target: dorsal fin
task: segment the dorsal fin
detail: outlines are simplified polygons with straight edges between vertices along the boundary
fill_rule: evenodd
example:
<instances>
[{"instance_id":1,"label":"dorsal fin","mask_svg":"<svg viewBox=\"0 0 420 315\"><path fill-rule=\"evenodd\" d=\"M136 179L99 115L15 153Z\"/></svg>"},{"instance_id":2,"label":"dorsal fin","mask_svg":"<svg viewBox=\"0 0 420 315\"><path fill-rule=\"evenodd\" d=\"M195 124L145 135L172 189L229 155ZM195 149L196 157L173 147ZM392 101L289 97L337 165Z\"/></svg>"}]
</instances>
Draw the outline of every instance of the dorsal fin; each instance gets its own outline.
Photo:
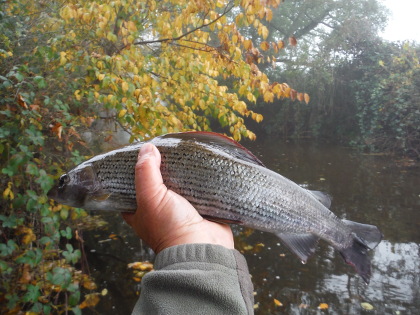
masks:
<instances>
[{"instance_id":1,"label":"dorsal fin","mask_svg":"<svg viewBox=\"0 0 420 315\"><path fill-rule=\"evenodd\" d=\"M161 138L175 138L188 141L189 140L194 140L198 141L227 153L238 159L262 166L264 165L256 156L247 149L237 142L224 135L212 132L200 132L192 131L190 132L172 133L161 136Z\"/></svg>"},{"instance_id":2,"label":"dorsal fin","mask_svg":"<svg viewBox=\"0 0 420 315\"><path fill-rule=\"evenodd\" d=\"M326 207L330 209L332 198L329 194L319 191L310 190L306 190L310 193L319 201Z\"/></svg>"}]
</instances>

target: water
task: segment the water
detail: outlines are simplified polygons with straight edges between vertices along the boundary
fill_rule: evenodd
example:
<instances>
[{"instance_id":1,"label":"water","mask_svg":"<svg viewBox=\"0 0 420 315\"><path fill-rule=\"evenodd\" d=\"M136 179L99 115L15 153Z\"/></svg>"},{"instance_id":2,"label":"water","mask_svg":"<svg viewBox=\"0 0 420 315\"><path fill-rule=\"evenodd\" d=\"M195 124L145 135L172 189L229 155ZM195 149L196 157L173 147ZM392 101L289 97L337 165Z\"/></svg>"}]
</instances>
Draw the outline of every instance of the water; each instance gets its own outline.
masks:
<instances>
[{"instance_id":1,"label":"water","mask_svg":"<svg viewBox=\"0 0 420 315\"><path fill-rule=\"evenodd\" d=\"M324 191L333 197L331 210L340 217L359 222L377 225L384 235L384 240L372 253L372 276L370 285L366 286L350 265L346 265L338 253L324 242L320 242L315 255L305 264L301 264L298 259L287 250L274 235L256 231L245 237L241 228L235 228L238 247L243 249L253 280L255 291L256 314L318 314L327 312L333 314L419 314L420 304L420 169L415 167L410 168L399 166L390 157L384 156L363 155L346 148L324 145L284 143L280 140L268 139L257 143L244 143L247 147L265 163L267 167L310 189ZM84 232L90 270L99 285L99 291L105 288L109 291L93 312L104 314L125 314L131 311L138 297L140 286L133 278L132 271L127 268L128 263L140 260L153 260L153 253L139 241L117 213L103 213L103 218L110 223L106 230ZM369 303L374 309L370 311L364 309L361 303ZM325 312L318 308L322 302L329 306ZM281 302L282 306L275 305L274 298ZM110 239L112 232L118 236Z\"/></svg>"}]
</instances>

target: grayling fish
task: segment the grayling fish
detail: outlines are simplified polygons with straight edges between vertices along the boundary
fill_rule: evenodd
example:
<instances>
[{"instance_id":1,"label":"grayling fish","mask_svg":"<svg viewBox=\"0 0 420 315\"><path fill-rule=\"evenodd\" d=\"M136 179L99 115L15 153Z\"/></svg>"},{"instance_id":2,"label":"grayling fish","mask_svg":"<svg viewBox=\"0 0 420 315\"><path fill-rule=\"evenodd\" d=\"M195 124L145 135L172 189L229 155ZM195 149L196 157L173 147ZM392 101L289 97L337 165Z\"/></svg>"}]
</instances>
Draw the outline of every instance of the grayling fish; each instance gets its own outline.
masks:
<instances>
[{"instance_id":1,"label":"grayling fish","mask_svg":"<svg viewBox=\"0 0 420 315\"><path fill-rule=\"evenodd\" d=\"M328 196L319 192L307 190L279 174L266 168L260 160L238 143L222 135L208 132L186 132L164 135L150 140L159 150L162 156L161 170L165 185L170 189L185 197L198 211L204 217L219 222L240 224L252 228L273 233L279 237L286 246L304 262L314 253L318 240L323 239L338 250L348 264L353 265L367 284L372 274L367 249L373 249L381 241L382 235L376 226L361 224L345 220L341 220L328 209L331 201ZM136 195L134 181L134 171L139 149L144 142L140 142L120 149L96 156L84 162L60 177L58 185L49 191L48 196L60 203L89 210L136 211Z\"/></svg>"}]
</instances>

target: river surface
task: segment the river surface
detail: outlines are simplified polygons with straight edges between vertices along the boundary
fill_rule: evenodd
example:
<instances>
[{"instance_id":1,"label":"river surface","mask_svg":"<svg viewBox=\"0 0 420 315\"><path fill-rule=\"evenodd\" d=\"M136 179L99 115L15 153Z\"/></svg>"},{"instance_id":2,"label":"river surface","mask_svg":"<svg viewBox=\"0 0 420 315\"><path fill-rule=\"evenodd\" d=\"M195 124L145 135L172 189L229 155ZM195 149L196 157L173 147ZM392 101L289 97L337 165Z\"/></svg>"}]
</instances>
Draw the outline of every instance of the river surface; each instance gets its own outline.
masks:
<instances>
[{"instance_id":1,"label":"river surface","mask_svg":"<svg viewBox=\"0 0 420 315\"><path fill-rule=\"evenodd\" d=\"M317 145L310 143L288 143L279 139L267 139L244 144L271 169L276 171L308 189L324 191L333 197L331 210L340 217L359 222L377 225L384 235L384 239L372 253L372 279L367 287L351 266L345 264L340 255L324 242L320 241L315 254L306 264L301 264L299 260L284 247L274 235L257 231L253 232L239 227L234 227L238 249L244 252L254 284L255 314L419 314L420 306L420 168L415 166L407 167L404 161L397 163L388 156L364 155L351 149L328 145ZM107 228L82 232L90 270L97 282L99 291L107 288L107 292L95 309L88 312L99 314L129 314L138 298L141 284L133 279L133 271L127 268L127 263L154 259L153 252L141 243L118 213L101 213L102 218L108 222Z\"/></svg>"}]
</instances>

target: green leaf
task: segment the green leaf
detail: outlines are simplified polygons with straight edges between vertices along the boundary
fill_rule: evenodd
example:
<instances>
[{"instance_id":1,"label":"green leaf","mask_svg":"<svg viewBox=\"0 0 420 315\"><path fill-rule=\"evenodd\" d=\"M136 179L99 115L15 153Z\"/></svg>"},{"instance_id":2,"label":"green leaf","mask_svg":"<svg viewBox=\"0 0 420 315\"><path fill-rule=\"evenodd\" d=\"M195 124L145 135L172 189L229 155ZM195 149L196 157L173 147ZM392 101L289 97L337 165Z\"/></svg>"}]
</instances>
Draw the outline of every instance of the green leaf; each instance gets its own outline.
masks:
<instances>
[{"instance_id":1,"label":"green leaf","mask_svg":"<svg viewBox=\"0 0 420 315\"><path fill-rule=\"evenodd\" d=\"M44 88L47 86L45 79L41 76L37 76L35 78L34 76L34 81L37 85L39 89Z\"/></svg>"},{"instance_id":2,"label":"green leaf","mask_svg":"<svg viewBox=\"0 0 420 315\"><path fill-rule=\"evenodd\" d=\"M37 302L38 298L41 294L38 286L30 284L27 287L27 291L23 298L23 301L26 302L33 302L31 303Z\"/></svg>"},{"instance_id":3,"label":"green leaf","mask_svg":"<svg viewBox=\"0 0 420 315\"><path fill-rule=\"evenodd\" d=\"M14 309L16 305L19 300L19 298L17 294L15 293L11 294L6 294L6 296L5 296L8 301L7 306L8 309L10 310Z\"/></svg>"},{"instance_id":4,"label":"green leaf","mask_svg":"<svg viewBox=\"0 0 420 315\"><path fill-rule=\"evenodd\" d=\"M43 253L42 252L39 248L35 248L35 249L28 250L21 256L16 259L16 262L19 263L24 263L28 264L32 267L33 267L39 264L41 261L43 257Z\"/></svg>"},{"instance_id":5,"label":"green leaf","mask_svg":"<svg viewBox=\"0 0 420 315\"><path fill-rule=\"evenodd\" d=\"M61 230L60 232L61 236L67 238L67 239L71 239L72 237L72 231L70 227L66 227L66 229L65 230Z\"/></svg>"},{"instance_id":6,"label":"green leaf","mask_svg":"<svg viewBox=\"0 0 420 315\"><path fill-rule=\"evenodd\" d=\"M23 218L19 218L14 215L4 216L6 215L0 215L0 221L3 221L2 226L5 228L16 228L17 226L22 224L24 219Z\"/></svg>"},{"instance_id":7,"label":"green leaf","mask_svg":"<svg viewBox=\"0 0 420 315\"><path fill-rule=\"evenodd\" d=\"M59 267L55 267L57 268L54 268L52 273L50 272L47 273L47 278L51 283L55 285L59 285L62 289L67 289L71 282L72 278L71 272L67 269Z\"/></svg>"},{"instance_id":8,"label":"green leaf","mask_svg":"<svg viewBox=\"0 0 420 315\"><path fill-rule=\"evenodd\" d=\"M71 309L74 314L77 315L81 315L82 313L80 308L76 306L77 307L75 307Z\"/></svg>"},{"instance_id":9,"label":"green leaf","mask_svg":"<svg viewBox=\"0 0 420 315\"><path fill-rule=\"evenodd\" d=\"M77 292L73 293L69 296L69 301L68 299L69 304L71 307L75 306L79 303L80 299L80 291L75 291Z\"/></svg>"},{"instance_id":10,"label":"green leaf","mask_svg":"<svg viewBox=\"0 0 420 315\"><path fill-rule=\"evenodd\" d=\"M1 274L6 275L6 274L10 274L13 269L8 265L6 261L0 260L0 270Z\"/></svg>"},{"instance_id":11,"label":"green leaf","mask_svg":"<svg viewBox=\"0 0 420 315\"><path fill-rule=\"evenodd\" d=\"M81 251L77 249L78 250L74 250L72 245L70 244L66 244L67 251L63 251L63 253L62 253L65 258L67 262L75 264L81 257Z\"/></svg>"},{"instance_id":12,"label":"green leaf","mask_svg":"<svg viewBox=\"0 0 420 315\"><path fill-rule=\"evenodd\" d=\"M18 247L16 243L13 240L9 239L7 243L8 244L0 243L0 255L1 257L5 257L12 254Z\"/></svg>"}]
</instances>

